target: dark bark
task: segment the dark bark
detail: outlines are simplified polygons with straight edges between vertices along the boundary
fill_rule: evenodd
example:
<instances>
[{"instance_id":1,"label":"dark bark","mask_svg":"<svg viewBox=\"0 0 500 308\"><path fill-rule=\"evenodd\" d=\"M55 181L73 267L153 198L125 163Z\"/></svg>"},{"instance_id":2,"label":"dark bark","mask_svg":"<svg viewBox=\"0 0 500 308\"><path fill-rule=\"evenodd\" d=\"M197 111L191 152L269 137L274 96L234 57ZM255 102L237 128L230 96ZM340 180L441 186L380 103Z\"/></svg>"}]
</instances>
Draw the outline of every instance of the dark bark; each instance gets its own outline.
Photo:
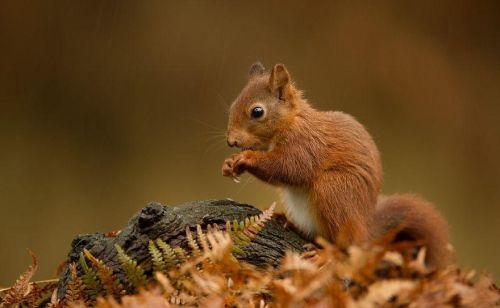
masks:
<instances>
[{"instance_id":1,"label":"dark bark","mask_svg":"<svg viewBox=\"0 0 500 308\"><path fill-rule=\"evenodd\" d=\"M184 248L188 247L185 235L186 225L194 232L198 223L205 231L207 224L217 224L222 228L227 220L236 220L240 221L248 217L260 214L260 210L250 205L242 204L229 200L208 200L188 203L176 206L164 206L158 203L150 203L130 219L126 227L116 237L108 237L102 233L79 235L73 240L71 249L68 256L68 263L78 263L80 253L85 247L96 257L112 268L119 278L123 278L120 266L117 259L117 253L114 245L118 244L124 249L126 253L144 267L147 271L151 270L148 248L149 240L162 239L173 247L180 246ZM280 259L287 250L298 251L303 251L303 247L308 241L292 230L284 227L283 222L276 219L271 219L259 234L244 250L244 254L236 256L241 260L260 267L271 265L277 267ZM60 277L58 293L60 299L64 296L66 283L69 277L69 270L67 265Z\"/></svg>"}]
</instances>

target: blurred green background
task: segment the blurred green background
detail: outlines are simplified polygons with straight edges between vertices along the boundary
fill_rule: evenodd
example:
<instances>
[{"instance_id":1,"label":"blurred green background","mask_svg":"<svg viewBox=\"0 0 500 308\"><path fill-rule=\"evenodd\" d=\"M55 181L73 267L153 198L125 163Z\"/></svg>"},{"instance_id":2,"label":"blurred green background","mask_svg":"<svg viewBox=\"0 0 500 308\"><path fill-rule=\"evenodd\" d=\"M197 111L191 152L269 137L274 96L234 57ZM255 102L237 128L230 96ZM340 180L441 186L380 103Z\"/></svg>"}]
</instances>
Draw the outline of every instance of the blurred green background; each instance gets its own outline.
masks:
<instances>
[{"instance_id":1,"label":"blurred green background","mask_svg":"<svg viewBox=\"0 0 500 308\"><path fill-rule=\"evenodd\" d=\"M382 152L385 171L384 193L417 192L434 202L450 223L460 264L500 275L500 162L500 73L500 1L377 1L372 3L295 1L1 1L0 8L0 285L10 285L30 262L26 248L30 248L40 257L40 269L35 279L51 278L67 252L75 234L121 229L132 214L150 201L174 204L190 200L227 197L265 207L278 198L275 189L246 176L239 185L220 175L222 160L232 152L225 143L226 108L245 83L249 64L260 59L267 67L283 61L311 102L320 109L335 109L351 113L369 128Z\"/></svg>"}]
</instances>

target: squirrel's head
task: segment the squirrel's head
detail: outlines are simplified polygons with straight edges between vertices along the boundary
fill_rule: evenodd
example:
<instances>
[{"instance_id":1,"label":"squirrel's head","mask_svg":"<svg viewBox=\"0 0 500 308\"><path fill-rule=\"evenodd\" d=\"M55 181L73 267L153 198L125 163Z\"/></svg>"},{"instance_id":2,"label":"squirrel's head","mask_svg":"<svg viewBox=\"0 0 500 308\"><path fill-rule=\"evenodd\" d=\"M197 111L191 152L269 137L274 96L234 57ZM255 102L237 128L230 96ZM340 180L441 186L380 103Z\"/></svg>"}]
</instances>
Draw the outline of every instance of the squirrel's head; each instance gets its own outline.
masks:
<instances>
[{"instance_id":1,"label":"squirrel's head","mask_svg":"<svg viewBox=\"0 0 500 308\"><path fill-rule=\"evenodd\" d=\"M283 64L276 64L271 72L267 72L261 63L257 62L251 66L249 73L248 80L246 85L230 107L229 116L227 138L227 142L230 147L235 146L245 150L269 150L276 134L282 129L286 129L296 113L301 96L300 92L295 88L288 72Z\"/></svg>"}]
</instances>

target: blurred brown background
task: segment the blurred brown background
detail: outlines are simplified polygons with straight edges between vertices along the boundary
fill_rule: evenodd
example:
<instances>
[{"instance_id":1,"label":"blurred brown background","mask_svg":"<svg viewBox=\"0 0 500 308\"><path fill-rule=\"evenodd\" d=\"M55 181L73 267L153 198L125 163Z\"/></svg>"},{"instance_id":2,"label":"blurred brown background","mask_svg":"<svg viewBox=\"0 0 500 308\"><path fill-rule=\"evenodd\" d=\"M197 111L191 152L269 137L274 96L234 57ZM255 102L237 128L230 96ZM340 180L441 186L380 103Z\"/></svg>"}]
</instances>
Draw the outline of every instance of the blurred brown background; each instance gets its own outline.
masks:
<instances>
[{"instance_id":1,"label":"blurred brown background","mask_svg":"<svg viewBox=\"0 0 500 308\"><path fill-rule=\"evenodd\" d=\"M434 202L451 224L454 244L461 264L500 275L500 203L500 137L498 124L500 112L500 9L498 1L396 1L367 4L303 1L113 1L2 1L0 5L0 146L0 285L10 285L30 262L25 248L30 248L39 256L41 265L36 279L52 278L57 264L63 259L75 234L118 229L125 225L128 218L150 200L173 204L191 200L227 197L265 207L278 198L274 189L246 176L239 185L219 175L222 161L230 152L225 143L226 108L243 86L250 63L260 59L267 67L277 62L285 63L306 95L319 109L339 109L355 115L374 135L382 153L385 167L384 193L417 192Z\"/></svg>"}]
</instances>

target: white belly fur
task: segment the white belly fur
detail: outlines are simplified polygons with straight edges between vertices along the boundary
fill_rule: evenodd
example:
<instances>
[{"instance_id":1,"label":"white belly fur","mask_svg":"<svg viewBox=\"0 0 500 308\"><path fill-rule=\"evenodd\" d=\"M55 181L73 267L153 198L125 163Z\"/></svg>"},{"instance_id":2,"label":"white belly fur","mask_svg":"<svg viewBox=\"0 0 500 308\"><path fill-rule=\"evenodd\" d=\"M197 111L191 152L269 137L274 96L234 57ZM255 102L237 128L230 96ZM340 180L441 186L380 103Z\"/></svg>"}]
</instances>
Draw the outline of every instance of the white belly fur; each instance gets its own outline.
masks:
<instances>
[{"instance_id":1,"label":"white belly fur","mask_svg":"<svg viewBox=\"0 0 500 308\"><path fill-rule=\"evenodd\" d=\"M317 233L316 222L314 218L311 214L310 207L310 202L308 193L304 190L299 188L289 187L282 187L282 197L287 218L300 230L310 237L314 237Z\"/></svg>"}]
</instances>

